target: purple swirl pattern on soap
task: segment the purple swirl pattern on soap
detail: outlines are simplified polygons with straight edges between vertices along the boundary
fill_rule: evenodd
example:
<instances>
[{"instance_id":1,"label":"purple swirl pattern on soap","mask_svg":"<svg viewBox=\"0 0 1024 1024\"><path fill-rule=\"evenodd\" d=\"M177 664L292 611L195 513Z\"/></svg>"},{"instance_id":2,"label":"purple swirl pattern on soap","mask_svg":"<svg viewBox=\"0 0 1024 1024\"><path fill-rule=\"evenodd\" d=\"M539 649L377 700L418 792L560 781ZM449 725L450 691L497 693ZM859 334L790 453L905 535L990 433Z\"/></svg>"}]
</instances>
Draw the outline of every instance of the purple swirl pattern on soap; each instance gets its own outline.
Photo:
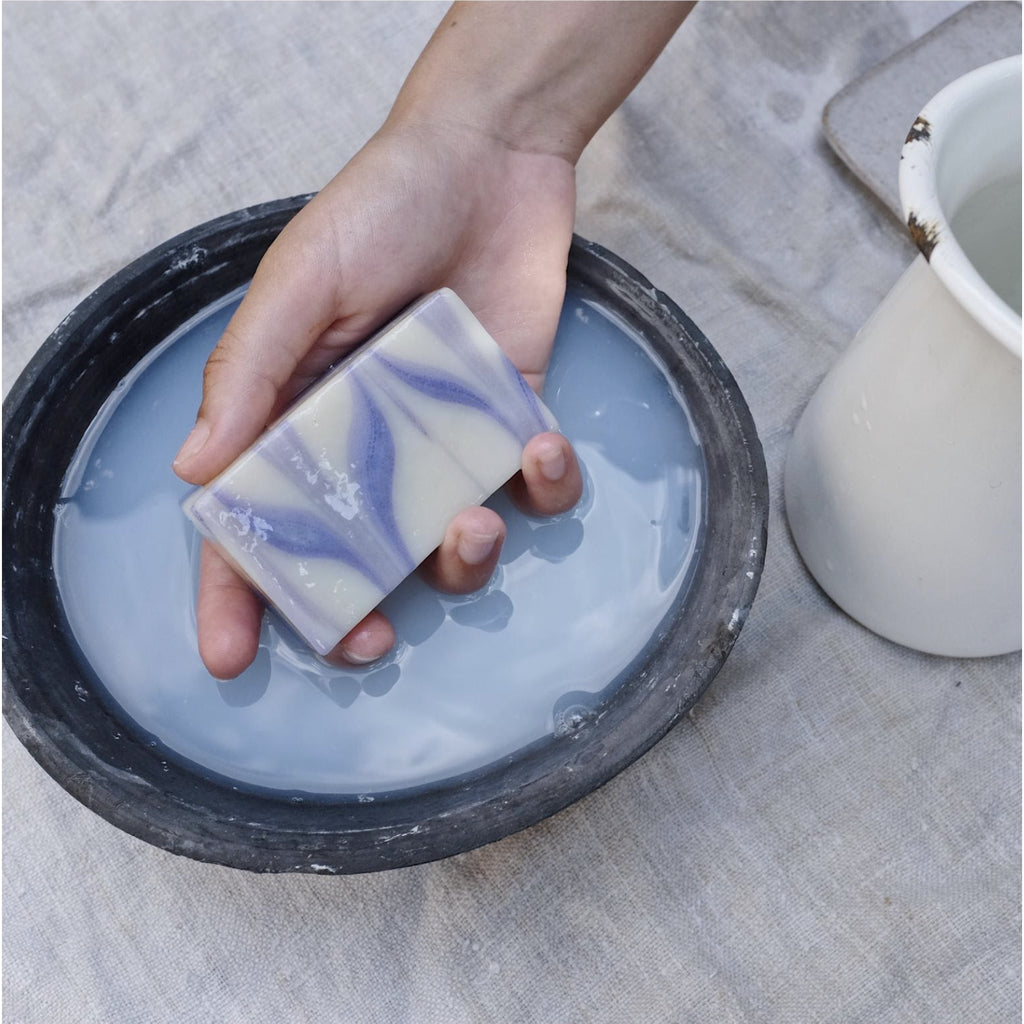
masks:
<instances>
[{"instance_id":1,"label":"purple swirl pattern on soap","mask_svg":"<svg viewBox=\"0 0 1024 1024\"><path fill-rule=\"evenodd\" d=\"M365 563L379 567L375 579L364 573L376 586L381 578L401 579L409 572L407 555L395 550L390 536L382 536L382 525L359 494L363 484L353 470L352 492L345 501L339 500L340 475L337 467L320 463L308 449L301 436L288 421L282 421L260 446L259 455L270 464L297 488L308 495L325 518L325 527L340 533L352 551L362 551Z\"/></svg>"},{"instance_id":2,"label":"purple swirl pattern on soap","mask_svg":"<svg viewBox=\"0 0 1024 1024\"><path fill-rule=\"evenodd\" d=\"M503 350L498 352L499 371L493 362L484 357L469 335L466 325L448 302L436 298L421 309L417 320L429 329L439 341L456 354L461 364L467 368L488 393L496 394L505 399L505 404L515 417L517 426L512 433L525 444L535 434L552 429L552 425L546 417L536 395Z\"/></svg>"},{"instance_id":3,"label":"purple swirl pattern on soap","mask_svg":"<svg viewBox=\"0 0 1024 1024\"><path fill-rule=\"evenodd\" d=\"M370 513L385 533L393 550L405 565L405 575L412 571L417 564L409 552L399 530L394 511L395 445L387 420L357 376L352 374L352 394L355 399L352 422L349 430L348 459L356 480L360 481L368 500Z\"/></svg>"},{"instance_id":4,"label":"purple swirl pattern on soap","mask_svg":"<svg viewBox=\"0 0 1024 1024\"><path fill-rule=\"evenodd\" d=\"M389 349L386 332L339 371L345 382L337 392L307 401L349 402L340 434L329 435L330 414L319 421L316 413L281 419L251 452L253 458L232 483L230 476L208 488L206 509L196 502L191 513L197 522L217 523L219 538L253 571L252 581L280 608L289 607L293 624L324 654L340 638L336 596L346 594L356 572L383 597L411 573L429 545L439 542L439 523L414 522L420 510L411 503L403 473L422 478L424 466L411 460L430 456L423 444L428 441L463 469L466 503L481 500L493 487L493 468L460 454L444 418L434 417L433 402L461 407L494 423L522 447L538 432L557 428L537 397L503 352L486 353L463 314L443 293L420 305L414 317L434 337L454 358L454 364L439 368ZM306 559L338 563L338 571L326 565L307 573ZM397 509L411 525L408 540L400 530Z\"/></svg>"},{"instance_id":5,"label":"purple swirl pattern on soap","mask_svg":"<svg viewBox=\"0 0 1024 1024\"><path fill-rule=\"evenodd\" d=\"M522 438L522 432L478 392L454 375L409 361L374 353L372 357L406 385L435 400L466 406L487 415L523 444L533 435Z\"/></svg>"},{"instance_id":6,"label":"purple swirl pattern on soap","mask_svg":"<svg viewBox=\"0 0 1024 1024\"><path fill-rule=\"evenodd\" d=\"M229 493L217 488L208 491L225 510L226 515L222 520L224 527L230 521L240 538L252 534L261 543L291 556L303 558L327 558L342 562L359 572L382 591L387 591L387 585L368 562L336 533L333 527L313 513L292 507L263 505L234 501Z\"/></svg>"},{"instance_id":7,"label":"purple swirl pattern on soap","mask_svg":"<svg viewBox=\"0 0 1024 1024\"><path fill-rule=\"evenodd\" d=\"M261 571L269 574L269 579L281 582L286 578L287 564L292 555L286 550L291 545L287 543L275 545L270 538L272 527L252 506L236 502L224 490L209 488L203 494L200 501L193 504L190 515L210 535L216 533L217 522L225 530L234 533L242 550L247 551ZM266 580L251 576L251 582L284 612L281 600L285 601L291 614L285 616L294 620L297 613L307 623L317 623L330 629L312 594L308 595L298 588L286 587L279 595L276 603L266 591ZM335 551L341 560L373 582L373 570L353 552ZM324 655L334 644L318 644L311 638L313 645ZM271 508L263 513L275 514ZM345 554L355 556L349 561Z\"/></svg>"},{"instance_id":8,"label":"purple swirl pattern on soap","mask_svg":"<svg viewBox=\"0 0 1024 1024\"><path fill-rule=\"evenodd\" d=\"M374 358L372 354L361 363L359 370L364 385L385 400L387 404L393 405L398 415L412 425L418 433L448 453L460 466L463 471L476 485L482 494L489 490L471 466L466 465L451 449L449 438L436 436L419 415L410 405L422 400L418 391L410 395L409 391L379 358Z\"/></svg>"},{"instance_id":9,"label":"purple swirl pattern on soap","mask_svg":"<svg viewBox=\"0 0 1024 1024\"><path fill-rule=\"evenodd\" d=\"M538 397L525 379L506 355L501 352L502 364L506 378L532 415L533 425L533 434L544 432L552 429L553 424L549 423L543 413Z\"/></svg>"},{"instance_id":10,"label":"purple swirl pattern on soap","mask_svg":"<svg viewBox=\"0 0 1024 1024\"><path fill-rule=\"evenodd\" d=\"M360 365L358 372L364 385L371 385L385 395L407 421L424 437L431 438L431 434L420 418L402 397L399 388L396 388L381 360L371 353Z\"/></svg>"}]
</instances>

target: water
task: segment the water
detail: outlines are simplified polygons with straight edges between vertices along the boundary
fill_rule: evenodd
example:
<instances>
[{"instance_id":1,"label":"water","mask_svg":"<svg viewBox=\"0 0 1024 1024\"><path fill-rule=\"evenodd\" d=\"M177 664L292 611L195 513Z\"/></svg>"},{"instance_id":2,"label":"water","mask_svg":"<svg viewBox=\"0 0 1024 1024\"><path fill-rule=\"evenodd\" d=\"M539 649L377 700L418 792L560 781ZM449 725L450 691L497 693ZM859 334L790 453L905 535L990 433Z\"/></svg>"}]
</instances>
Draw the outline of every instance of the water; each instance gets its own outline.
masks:
<instances>
[{"instance_id":1,"label":"water","mask_svg":"<svg viewBox=\"0 0 1024 1024\"><path fill-rule=\"evenodd\" d=\"M189 489L168 468L199 404L202 365L241 297L238 293L213 306L168 339L120 384L86 434L64 482L55 531L54 565L67 618L92 674L121 717L135 723L168 758L237 784L280 792L373 797L383 793L442 781L509 755L543 737L572 731L593 718L618 677L645 647L690 576L700 547L705 499L703 459L681 396L638 341L593 304L570 292L566 299L544 397L585 464L586 490L577 510L549 521L522 515L500 494L489 503L505 517L509 531L495 578L483 592L469 597L442 597L413 576L384 602L400 641L386 660L361 671L330 668L307 651L282 622L266 617L257 662L237 680L219 683L207 674L196 652L195 594L199 541L178 506Z\"/></svg>"},{"instance_id":2,"label":"water","mask_svg":"<svg viewBox=\"0 0 1024 1024\"><path fill-rule=\"evenodd\" d=\"M1022 311L1022 174L1018 172L981 188L967 200L951 219L951 229L959 244L977 271L1003 301L1020 316Z\"/></svg>"}]
</instances>

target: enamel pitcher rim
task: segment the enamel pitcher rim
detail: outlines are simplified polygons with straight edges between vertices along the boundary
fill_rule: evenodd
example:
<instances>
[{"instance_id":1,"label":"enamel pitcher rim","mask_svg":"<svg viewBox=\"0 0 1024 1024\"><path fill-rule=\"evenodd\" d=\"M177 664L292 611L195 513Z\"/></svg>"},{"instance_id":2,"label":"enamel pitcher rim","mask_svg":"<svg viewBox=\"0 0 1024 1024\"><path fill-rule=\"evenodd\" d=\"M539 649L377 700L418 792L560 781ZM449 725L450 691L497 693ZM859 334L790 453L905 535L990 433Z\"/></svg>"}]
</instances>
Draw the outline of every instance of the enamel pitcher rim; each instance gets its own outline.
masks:
<instances>
[{"instance_id":1,"label":"enamel pitcher rim","mask_svg":"<svg viewBox=\"0 0 1024 1024\"><path fill-rule=\"evenodd\" d=\"M951 230L949 216L938 193L936 174L948 137L951 123L980 97L1016 79L1016 96L1021 92L1021 54L983 66L960 77L945 87L926 104L912 126L902 151L899 172L900 197L906 224L913 240L942 283L971 316L1000 343L1020 359L1022 349L1022 318L993 289L976 270Z\"/></svg>"}]
</instances>

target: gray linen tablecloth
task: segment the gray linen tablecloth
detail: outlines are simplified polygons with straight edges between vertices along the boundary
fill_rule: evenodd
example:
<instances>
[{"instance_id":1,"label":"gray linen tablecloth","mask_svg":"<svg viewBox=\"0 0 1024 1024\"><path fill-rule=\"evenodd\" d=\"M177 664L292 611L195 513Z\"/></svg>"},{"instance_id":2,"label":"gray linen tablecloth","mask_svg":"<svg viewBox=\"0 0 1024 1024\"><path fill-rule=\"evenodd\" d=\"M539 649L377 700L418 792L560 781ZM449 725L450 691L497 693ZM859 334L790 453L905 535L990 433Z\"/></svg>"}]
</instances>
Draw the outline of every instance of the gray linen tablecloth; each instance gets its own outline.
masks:
<instances>
[{"instance_id":1,"label":"gray linen tablecloth","mask_svg":"<svg viewBox=\"0 0 1024 1024\"><path fill-rule=\"evenodd\" d=\"M580 163L578 231L630 260L700 324L739 380L763 438L773 497L767 563L759 595L735 650L698 708L644 758L593 795L528 831L447 861L383 874L350 877L258 876L175 857L121 833L80 805L46 776L4 726L3 1019L11 1024L519 1021L1007 1022L1020 1018L1020 658L967 661L922 656L874 636L832 606L800 564L785 524L780 473L797 417L823 375L914 254L897 221L833 156L821 135L821 111L834 92L959 9L939 3L716 4L700 6L631 97L601 131ZM6 3L3 10L4 387L63 317L111 274L164 239L227 211L320 188L373 131L444 9L440 4Z\"/></svg>"}]
</instances>

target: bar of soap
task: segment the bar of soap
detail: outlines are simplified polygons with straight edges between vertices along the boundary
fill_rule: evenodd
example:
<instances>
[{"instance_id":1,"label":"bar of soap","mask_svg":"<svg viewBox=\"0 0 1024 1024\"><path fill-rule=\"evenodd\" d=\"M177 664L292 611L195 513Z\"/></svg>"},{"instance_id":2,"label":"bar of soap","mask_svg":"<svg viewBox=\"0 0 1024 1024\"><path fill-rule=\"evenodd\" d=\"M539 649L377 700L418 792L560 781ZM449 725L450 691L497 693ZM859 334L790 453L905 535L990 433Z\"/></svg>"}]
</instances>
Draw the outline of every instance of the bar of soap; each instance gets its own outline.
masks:
<instances>
[{"instance_id":1,"label":"bar of soap","mask_svg":"<svg viewBox=\"0 0 1024 1024\"><path fill-rule=\"evenodd\" d=\"M443 288L420 299L333 369L223 473L187 498L182 507L193 523L320 656L326 654L440 543L449 523L460 510L483 502L520 468L523 446L537 433L558 428L554 418L476 318L452 290Z\"/></svg>"}]
</instances>

